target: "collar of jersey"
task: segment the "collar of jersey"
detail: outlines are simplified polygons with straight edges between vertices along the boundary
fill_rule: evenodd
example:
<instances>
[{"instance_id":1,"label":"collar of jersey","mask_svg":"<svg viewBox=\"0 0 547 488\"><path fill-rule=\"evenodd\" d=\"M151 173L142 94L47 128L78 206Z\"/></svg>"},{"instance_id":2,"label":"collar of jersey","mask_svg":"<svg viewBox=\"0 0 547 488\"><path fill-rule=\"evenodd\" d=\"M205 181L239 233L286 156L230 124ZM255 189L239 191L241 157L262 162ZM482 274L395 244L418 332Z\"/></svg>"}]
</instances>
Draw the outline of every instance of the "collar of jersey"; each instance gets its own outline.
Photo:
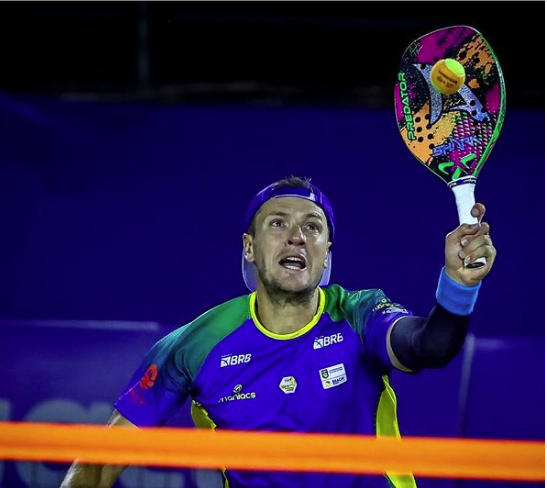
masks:
<instances>
[{"instance_id":1,"label":"collar of jersey","mask_svg":"<svg viewBox=\"0 0 547 488\"><path fill-rule=\"evenodd\" d=\"M300 329L292 333L286 334L278 334L270 331L261 324L256 314L256 291L251 294L249 304L251 317L255 325L262 333L271 338L281 340L290 340L302 336L314 327L319 321L325 309L325 292L320 288L318 288L319 292L319 305L316 313L310 322Z\"/></svg>"}]
</instances>

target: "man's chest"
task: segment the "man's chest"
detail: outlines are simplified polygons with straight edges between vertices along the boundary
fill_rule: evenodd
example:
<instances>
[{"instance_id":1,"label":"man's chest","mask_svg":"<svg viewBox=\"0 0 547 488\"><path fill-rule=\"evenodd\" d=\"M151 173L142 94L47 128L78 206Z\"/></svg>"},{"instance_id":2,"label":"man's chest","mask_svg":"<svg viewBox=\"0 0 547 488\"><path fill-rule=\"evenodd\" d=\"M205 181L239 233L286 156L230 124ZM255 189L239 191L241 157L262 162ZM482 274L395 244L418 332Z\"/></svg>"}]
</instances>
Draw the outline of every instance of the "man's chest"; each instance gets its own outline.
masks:
<instances>
[{"instance_id":1,"label":"man's chest","mask_svg":"<svg viewBox=\"0 0 547 488\"><path fill-rule=\"evenodd\" d=\"M195 400L200 403L218 427L234 429L332 431L355 430L354 414L362 417L367 410L373 417L379 389L378 376L374 370L367 365L364 349L357 335L348 327L332 324L326 324L304 336L287 341L275 340L262 336L260 332L250 328L238 337L214 349L205 362L195 382Z\"/></svg>"}]
</instances>

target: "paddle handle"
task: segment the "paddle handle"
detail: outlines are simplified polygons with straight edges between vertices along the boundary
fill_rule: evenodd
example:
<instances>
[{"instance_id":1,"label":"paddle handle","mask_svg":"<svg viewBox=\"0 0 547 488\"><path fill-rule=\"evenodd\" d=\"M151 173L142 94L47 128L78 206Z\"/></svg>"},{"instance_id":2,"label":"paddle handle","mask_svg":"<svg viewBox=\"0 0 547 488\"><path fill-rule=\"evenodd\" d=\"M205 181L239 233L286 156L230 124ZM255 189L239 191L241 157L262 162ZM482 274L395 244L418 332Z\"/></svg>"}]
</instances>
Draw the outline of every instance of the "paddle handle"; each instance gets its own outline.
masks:
<instances>
[{"instance_id":1,"label":"paddle handle","mask_svg":"<svg viewBox=\"0 0 547 488\"><path fill-rule=\"evenodd\" d=\"M479 222L478 219L472 216L471 211L475 203L475 198L474 194L475 188L475 181L471 181L463 184L452 186L451 188L455 196L459 219L460 224L475 224ZM486 264L486 259L482 257L476 260L472 263L468 264L466 268L480 268Z\"/></svg>"}]
</instances>

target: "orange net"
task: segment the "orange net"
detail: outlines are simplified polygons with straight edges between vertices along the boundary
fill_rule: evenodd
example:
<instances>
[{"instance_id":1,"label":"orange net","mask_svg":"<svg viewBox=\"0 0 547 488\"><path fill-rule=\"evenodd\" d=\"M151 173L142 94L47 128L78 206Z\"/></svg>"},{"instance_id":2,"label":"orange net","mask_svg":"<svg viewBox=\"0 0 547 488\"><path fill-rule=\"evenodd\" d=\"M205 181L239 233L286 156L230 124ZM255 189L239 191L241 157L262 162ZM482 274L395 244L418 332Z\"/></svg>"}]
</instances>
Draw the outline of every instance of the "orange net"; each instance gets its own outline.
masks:
<instances>
[{"instance_id":1,"label":"orange net","mask_svg":"<svg viewBox=\"0 0 547 488\"><path fill-rule=\"evenodd\" d=\"M0 422L0 459L13 460L68 462L78 459L83 462L106 464L141 465L164 467L218 468L226 466L232 469L277 471L304 471L373 474L413 472L416 476L521 481L541 481L545 480L544 443L539 441L522 441L432 438L383 438L349 435L212 431L193 429L115 427L5 422Z\"/></svg>"}]
</instances>

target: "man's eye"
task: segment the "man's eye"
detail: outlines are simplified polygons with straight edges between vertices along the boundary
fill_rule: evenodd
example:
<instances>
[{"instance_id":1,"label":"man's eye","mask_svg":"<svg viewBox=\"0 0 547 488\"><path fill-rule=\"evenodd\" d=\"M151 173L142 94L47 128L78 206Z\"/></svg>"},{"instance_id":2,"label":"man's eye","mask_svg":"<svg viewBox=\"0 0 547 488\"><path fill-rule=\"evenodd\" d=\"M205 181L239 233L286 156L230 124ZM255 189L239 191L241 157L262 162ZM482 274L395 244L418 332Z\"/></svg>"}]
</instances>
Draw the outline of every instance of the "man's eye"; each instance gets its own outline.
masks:
<instances>
[{"instance_id":1,"label":"man's eye","mask_svg":"<svg viewBox=\"0 0 547 488\"><path fill-rule=\"evenodd\" d=\"M308 223L306 226L307 229L314 232L317 232L319 229L317 225L312 223Z\"/></svg>"},{"instance_id":2,"label":"man's eye","mask_svg":"<svg viewBox=\"0 0 547 488\"><path fill-rule=\"evenodd\" d=\"M273 219L270 223L270 226L275 227L279 227L283 225L283 221L278 219L274 220Z\"/></svg>"}]
</instances>

